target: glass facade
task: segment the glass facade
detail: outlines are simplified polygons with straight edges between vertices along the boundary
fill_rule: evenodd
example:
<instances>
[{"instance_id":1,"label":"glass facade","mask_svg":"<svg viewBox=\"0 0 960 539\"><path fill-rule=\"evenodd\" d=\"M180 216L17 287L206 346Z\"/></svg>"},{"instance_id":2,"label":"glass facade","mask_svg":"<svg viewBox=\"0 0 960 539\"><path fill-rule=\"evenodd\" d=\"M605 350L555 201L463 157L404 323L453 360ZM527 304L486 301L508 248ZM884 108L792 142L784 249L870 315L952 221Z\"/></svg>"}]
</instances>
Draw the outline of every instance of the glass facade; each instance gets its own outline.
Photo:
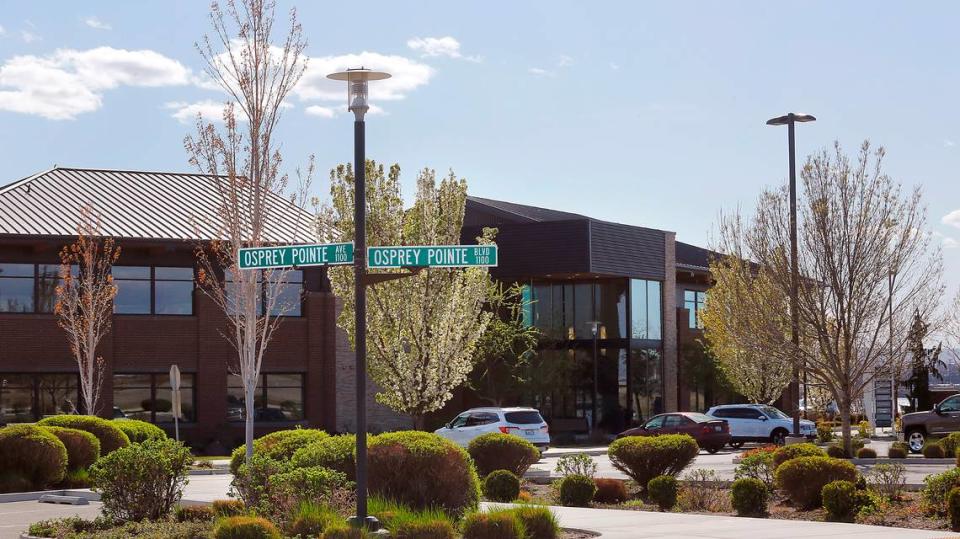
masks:
<instances>
[{"instance_id":1,"label":"glass facade","mask_svg":"<svg viewBox=\"0 0 960 539\"><path fill-rule=\"evenodd\" d=\"M631 303L631 335L632 339L657 340L662 339L662 304L661 283L657 281L632 279L630 283Z\"/></svg>"},{"instance_id":2,"label":"glass facade","mask_svg":"<svg viewBox=\"0 0 960 539\"><path fill-rule=\"evenodd\" d=\"M79 380L77 374L0 374L0 424L38 421L44 417L64 413L72 413L80 406L79 391Z\"/></svg>"},{"instance_id":3,"label":"glass facade","mask_svg":"<svg viewBox=\"0 0 960 539\"><path fill-rule=\"evenodd\" d=\"M159 374L147 373L149 374L115 374L113 380L114 418L136 419L154 423L172 423L172 391L167 373ZM195 421L194 373L181 373L181 421L186 422Z\"/></svg>"},{"instance_id":4,"label":"glass facade","mask_svg":"<svg viewBox=\"0 0 960 539\"><path fill-rule=\"evenodd\" d=\"M688 327L694 329L701 327L699 318L700 312L705 306L707 291L684 290L684 308L689 312Z\"/></svg>"},{"instance_id":5,"label":"glass facade","mask_svg":"<svg viewBox=\"0 0 960 539\"><path fill-rule=\"evenodd\" d=\"M56 304L56 288L60 283L59 273L60 269L60 264L44 264L0 263L0 312L31 313L52 313ZM76 274L76 267L73 267L73 273Z\"/></svg>"},{"instance_id":6,"label":"glass facade","mask_svg":"<svg viewBox=\"0 0 960 539\"><path fill-rule=\"evenodd\" d=\"M191 315L193 311L193 291L194 285L193 268L187 267L113 266L112 273L117 290L114 300L114 313L123 314Z\"/></svg>"},{"instance_id":7,"label":"glass facade","mask_svg":"<svg viewBox=\"0 0 960 539\"><path fill-rule=\"evenodd\" d=\"M600 333L609 339L625 338L627 325L627 293L625 280L598 282L532 282L528 308L524 311L524 319L539 329L547 339L562 340L592 339L592 321L600 321Z\"/></svg>"},{"instance_id":8,"label":"glass facade","mask_svg":"<svg viewBox=\"0 0 960 539\"><path fill-rule=\"evenodd\" d=\"M258 270L257 280L259 291L259 295L257 299L257 309L259 314L263 314L264 306L268 297L276 297L272 303L271 316L302 316L303 274L301 270L290 270L283 272L264 270ZM234 281L232 272L228 270L225 274L225 287L231 312L237 313L240 309L236 291L238 285Z\"/></svg>"},{"instance_id":9,"label":"glass facade","mask_svg":"<svg viewBox=\"0 0 960 539\"><path fill-rule=\"evenodd\" d=\"M261 373L254 396L255 420L268 422L275 421L298 421L305 419L304 408L304 375L300 373ZM242 381L239 375L228 375L227 401L228 421L244 421L246 412L245 405L246 401Z\"/></svg>"}]
</instances>

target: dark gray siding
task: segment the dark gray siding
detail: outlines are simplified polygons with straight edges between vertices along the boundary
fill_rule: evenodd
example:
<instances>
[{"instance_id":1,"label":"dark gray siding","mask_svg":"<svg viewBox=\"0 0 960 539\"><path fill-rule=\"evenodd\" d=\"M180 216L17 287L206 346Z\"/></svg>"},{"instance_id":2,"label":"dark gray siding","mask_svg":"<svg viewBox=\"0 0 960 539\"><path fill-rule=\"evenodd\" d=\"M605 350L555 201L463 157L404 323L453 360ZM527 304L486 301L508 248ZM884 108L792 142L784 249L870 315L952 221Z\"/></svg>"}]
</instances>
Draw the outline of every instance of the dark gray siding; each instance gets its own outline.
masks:
<instances>
[{"instance_id":1,"label":"dark gray siding","mask_svg":"<svg viewBox=\"0 0 960 539\"><path fill-rule=\"evenodd\" d=\"M499 231L496 240L499 247L499 267L491 272L494 276L507 278L540 276L556 273L586 273L590 271L589 221L584 220L519 224L504 224L497 227ZM464 227L462 234L462 242L469 244L475 243L475 238L479 235L480 227Z\"/></svg>"},{"instance_id":2,"label":"dark gray siding","mask_svg":"<svg viewBox=\"0 0 960 539\"><path fill-rule=\"evenodd\" d=\"M592 273L638 277L660 280L665 279L665 236L662 231L599 221L590 221L590 240L591 246L590 269Z\"/></svg>"}]
</instances>

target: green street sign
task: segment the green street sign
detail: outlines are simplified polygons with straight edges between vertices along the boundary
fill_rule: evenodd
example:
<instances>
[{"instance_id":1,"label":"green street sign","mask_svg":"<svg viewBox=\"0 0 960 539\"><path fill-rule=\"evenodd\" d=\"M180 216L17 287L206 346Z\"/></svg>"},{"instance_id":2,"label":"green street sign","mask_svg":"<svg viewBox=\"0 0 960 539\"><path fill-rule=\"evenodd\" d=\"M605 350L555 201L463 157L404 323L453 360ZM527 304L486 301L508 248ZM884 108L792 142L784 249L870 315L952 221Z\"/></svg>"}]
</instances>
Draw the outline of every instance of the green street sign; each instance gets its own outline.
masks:
<instances>
[{"instance_id":1,"label":"green street sign","mask_svg":"<svg viewBox=\"0 0 960 539\"><path fill-rule=\"evenodd\" d=\"M372 269L377 268L428 267L496 267L498 262L498 253L496 245L442 245L438 246L389 246L367 247L367 267Z\"/></svg>"},{"instance_id":2,"label":"green street sign","mask_svg":"<svg viewBox=\"0 0 960 539\"><path fill-rule=\"evenodd\" d=\"M272 268L354 264L354 243L348 243L322 244L242 248L238 249L238 261L240 269L263 269Z\"/></svg>"}]
</instances>

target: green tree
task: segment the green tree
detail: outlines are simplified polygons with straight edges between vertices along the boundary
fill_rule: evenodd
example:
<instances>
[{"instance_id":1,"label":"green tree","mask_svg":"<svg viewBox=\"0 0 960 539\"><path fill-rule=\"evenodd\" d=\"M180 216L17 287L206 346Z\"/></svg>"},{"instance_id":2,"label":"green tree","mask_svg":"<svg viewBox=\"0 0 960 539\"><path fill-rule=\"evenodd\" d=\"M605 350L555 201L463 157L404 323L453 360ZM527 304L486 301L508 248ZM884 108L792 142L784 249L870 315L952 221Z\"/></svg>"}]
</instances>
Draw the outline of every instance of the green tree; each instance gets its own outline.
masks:
<instances>
[{"instance_id":1,"label":"green tree","mask_svg":"<svg viewBox=\"0 0 960 539\"><path fill-rule=\"evenodd\" d=\"M938 380L943 381L943 374L941 370L946 368L946 364L940 357L942 346L940 342L933 348L925 348L925 342L930 329L929 325L917 311L914 316L907 339L907 348L910 355L910 376L906 383L911 403L916 411L927 410L932 407L931 396L929 388L929 379L931 375Z\"/></svg>"},{"instance_id":2,"label":"green tree","mask_svg":"<svg viewBox=\"0 0 960 539\"><path fill-rule=\"evenodd\" d=\"M493 315L483 309L492 284L486 268L430 268L407 277L378 283L369 287L367 319L368 366L371 379L381 388L376 397L379 402L399 412L413 416L417 428L423 429L425 415L439 409L452 398L453 391L467 380L472 369L476 348ZM438 183L434 170L424 169L417 174L417 196L411 208L404 210L400 187L400 167L394 164L387 172L382 165L369 160L366 164L367 245L442 245L459 244L467 193L467 182L451 173ZM331 171L331 201L320 212L318 233L324 241L351 241L354 237L354 177L351 165L341 165ZM329 270L332 289L344 304L337 322L355 343L354 310L354 274L351 267L336 267ZM481 244L492 244L496 230L486 228L477 240ZM385 273L403 273L408 270L384 270Z\"/></svg>"}]
</instances>

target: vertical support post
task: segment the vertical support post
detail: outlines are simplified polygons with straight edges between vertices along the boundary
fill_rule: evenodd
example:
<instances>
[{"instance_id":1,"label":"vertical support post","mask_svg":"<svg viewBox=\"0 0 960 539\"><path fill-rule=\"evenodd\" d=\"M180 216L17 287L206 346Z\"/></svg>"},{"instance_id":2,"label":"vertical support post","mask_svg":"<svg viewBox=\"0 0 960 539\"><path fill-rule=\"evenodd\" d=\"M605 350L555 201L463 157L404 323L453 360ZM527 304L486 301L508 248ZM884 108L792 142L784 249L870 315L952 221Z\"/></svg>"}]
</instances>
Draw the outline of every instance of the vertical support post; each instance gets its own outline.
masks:
<instances>
[{"instance_id":1,"label":"vertical support post","mask_svg":"<svg viewBox=\"0 0 960 539\"><path fill-rule=\"evenodd\" d=\"M355 375L356 385L356 474L357 520L362 527L367 521L367 445L366 382L367 378L366 363L366 243L365 158L365 122L359 115L354 123L355 155L354 173L355 179L355 191L354 195L355 211L354 217L355 229L355 259L354 263L355 283L355 331L356 371Z\"/></svg>"},{"instance_id":2,"label":"vertical support post","mask_svg":"<svg viewBox=\"0 0 960 539\"><path fill-rule=\"evenodd\" d=\"M594 323L592 331L593 331L593 393L591 401L591 412L592 416L591 425L591 434L597 432L598 411L597 402L599 395L598 372L599 374L598 361L598 333L599 329L597 323Z\"/></svg>"},{"instance_id":3,"label":"vertical support post","mask_svg":"<svg viewBox=\"0 0 960 539\"><path fill-rule=\"evenodd\" d=\"M791 314L791 338L793 349L793 376L789 393L793 402L793 436L800 436L799 383L799 335L798 292L799 283L798 258L797 219L795 145L795 123L792 113L788 123L789 167L790 210L790 255L791 259L790 292Z\"/></svg>"}]
</instances>

